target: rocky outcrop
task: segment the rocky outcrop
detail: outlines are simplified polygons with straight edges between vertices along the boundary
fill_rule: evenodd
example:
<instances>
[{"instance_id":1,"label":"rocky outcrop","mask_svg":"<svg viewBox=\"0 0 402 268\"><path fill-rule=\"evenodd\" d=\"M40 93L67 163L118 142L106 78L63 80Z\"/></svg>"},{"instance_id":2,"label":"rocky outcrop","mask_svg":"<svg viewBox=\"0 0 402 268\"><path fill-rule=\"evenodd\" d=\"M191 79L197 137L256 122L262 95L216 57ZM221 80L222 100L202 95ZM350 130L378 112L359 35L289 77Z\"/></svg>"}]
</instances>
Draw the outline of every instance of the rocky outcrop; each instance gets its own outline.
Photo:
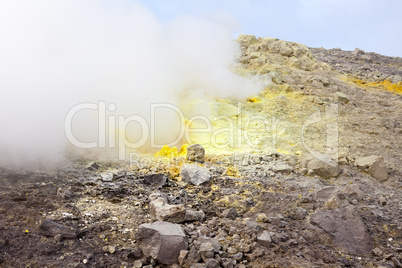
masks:
<instances>
[{"instance_id":1,"label":"rocky outcrop","mask_svg":"<svg viewBox=\"0 0 402 268\"><path fill-rule=\"evenodd\" d=\"M242 55L239 61L244 64L248 64L253 67L257 67L261 68L266 67L270 67L273 65L284 65L307 71L318 70L326 70L330 68L326 65L318 62L311 52L308 47L302 44L280 40L276 38L257 38L251 35L239 35L237 41L240 45L242 50Z\"/></svg>"}]
</instances>

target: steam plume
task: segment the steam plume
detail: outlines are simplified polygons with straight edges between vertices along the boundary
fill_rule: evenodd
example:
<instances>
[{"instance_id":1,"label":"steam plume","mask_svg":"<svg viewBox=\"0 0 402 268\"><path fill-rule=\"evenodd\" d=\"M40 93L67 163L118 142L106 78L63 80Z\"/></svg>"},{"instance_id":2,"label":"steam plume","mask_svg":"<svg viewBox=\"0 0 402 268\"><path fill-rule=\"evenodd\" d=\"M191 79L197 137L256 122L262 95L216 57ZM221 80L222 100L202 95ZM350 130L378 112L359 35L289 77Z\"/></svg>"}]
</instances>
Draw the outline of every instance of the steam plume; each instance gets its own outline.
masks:
<instances>
[{"instance_id":1,"label":"steam plume","mask_svg":"<svg viewBox=\"0 0 402 268\"><path fill-rule=\"evenodd\" d=\"M216 20L183 16L162 24L151 11L139 4L127 1L54 1L50 0L32 1L0 1L0 86L1 94L0 119L2 126L0 133L0 161L4 164L25 162L38 159L47 162L58 158L67 142L64 125L65 118L71 108L80 103L98 103L102 101L116 106L115 113L122 115L138 114L148 118L150 103L177 103L178 98L209 97L246 97L257 93L261 89L257 83L235 75L228 69L234 61L239 46L232 40L232 28L224 16ZM76 115L72 121L74 135L83 141L99 141L97 111L85 110ZM166 126L164 136L172 130Z\"/></svg>"}]
</instances>

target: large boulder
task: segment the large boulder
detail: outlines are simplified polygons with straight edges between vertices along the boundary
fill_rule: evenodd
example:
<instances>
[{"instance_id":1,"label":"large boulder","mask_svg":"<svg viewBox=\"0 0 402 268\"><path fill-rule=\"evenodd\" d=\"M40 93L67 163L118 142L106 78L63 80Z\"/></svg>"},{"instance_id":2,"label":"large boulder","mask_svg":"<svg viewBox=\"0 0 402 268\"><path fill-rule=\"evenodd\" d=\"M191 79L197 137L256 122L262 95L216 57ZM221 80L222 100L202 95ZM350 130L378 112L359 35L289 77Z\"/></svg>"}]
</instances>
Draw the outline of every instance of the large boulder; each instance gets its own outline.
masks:
<instances>
[{"instance_id":1,"label":"large boulder","mask_svg":"<svg viewBox=\"0 0 402 268\"><path fill-rule=\"evenodd\" d=\"M178 263L178 258L181 250L187 250L188 246L186 235L180 225L162 221L158 221L153 223L140 225L137 234L137 239L139 242L139 246L146 257L151 257L163 264L169 265Z\"/></svg>"},{"instance_id":2,"label":"large boulder","mask_svg":"<svg viewBox=\"0 0 402 268\"><path fill-rule=\"evenodd\" d=\"M321 228L331 235L334 239L334 245L341 249L350 253L359 255L362 254L368 254L372 250L373 244L369 234L366 229L366 227L359 214L352 206L345 206L347 207L342 207L332 210L319 211L311 216L311 223Z\"/></svg>"},{"instance_id":3,"label":"large boulder","mask_svg":"<svg viewBox=\"0 0 402 268\"><path fill-rule=\"evenodd\" d=\"M187 160L197 162L204 163L205 159L205 149L199 144L195 144L190 146L187 148Z\"/></svg>"},{"instance_id":4,"label":"large boulder","mask_svg":"<svg viewBox=\"0 0 402 268\"><path fill-rule=\"evenodd\" d=\"M184 164L182 167L181 172L181 176L183 181L197 186L210 181L211 177L209 171L205 168L196 164Z\"/></svg>"},{"instance_id":5,"label":"large boulder","mask_svg":"<svg viewBox=\"0 0 402 268\"><path fill-rule=\"evenodd\" d=\"M382 181L386 180L388 176L387 167L385 166L383 157L379 156L378 156L373 155L365 157L361 157L355 160L355 163L357 167L363 171L367 171L370 175L379 180Z\"/></svg>"}]
</instances>

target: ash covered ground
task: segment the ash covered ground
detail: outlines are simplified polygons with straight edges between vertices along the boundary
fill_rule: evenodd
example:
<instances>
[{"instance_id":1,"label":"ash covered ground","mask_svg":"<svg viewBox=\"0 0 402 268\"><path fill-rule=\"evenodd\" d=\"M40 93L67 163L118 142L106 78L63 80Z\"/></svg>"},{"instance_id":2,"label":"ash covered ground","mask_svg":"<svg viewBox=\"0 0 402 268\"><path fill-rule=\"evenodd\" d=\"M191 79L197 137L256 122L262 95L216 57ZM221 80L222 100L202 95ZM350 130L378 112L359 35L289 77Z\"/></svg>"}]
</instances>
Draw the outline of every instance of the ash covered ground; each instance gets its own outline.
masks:
<instances>
[{"instance_id":1,"label":"ash covered ground","mask_svg":"<svg viewBox=\"0 0 402 268\"><path fill-rule=\"evenodd\" d=\"M402 60L360 50L348 51L309 48L303 45L276 39L242 35L238 39L242 52L236 72L246 75L256 75L270 83L259 95L241 102L246 115L267 115L280 121L274 141L269 131L252 136L253 146L218 150L209 145L187 147L187 155L166 154L167 159L153 162L123 163L72 156L55 170L25 170L2 166L0 176L0 266L7 267L402 267L402 171L401 166L402 136ZM324 122L309 127L304 138L299 134L307 117L318 111L322 115L331 104L337 106L337 125L338 141L337 146L325 143L328 132ZM243 116L235 112L238 100L219 100L215 115L226 115L237 121ZM326 153L333 159L329 164L312 156L311 151ZM222 136L220 141L224 143L229 138Z\"/></svg>"}]
</instances>

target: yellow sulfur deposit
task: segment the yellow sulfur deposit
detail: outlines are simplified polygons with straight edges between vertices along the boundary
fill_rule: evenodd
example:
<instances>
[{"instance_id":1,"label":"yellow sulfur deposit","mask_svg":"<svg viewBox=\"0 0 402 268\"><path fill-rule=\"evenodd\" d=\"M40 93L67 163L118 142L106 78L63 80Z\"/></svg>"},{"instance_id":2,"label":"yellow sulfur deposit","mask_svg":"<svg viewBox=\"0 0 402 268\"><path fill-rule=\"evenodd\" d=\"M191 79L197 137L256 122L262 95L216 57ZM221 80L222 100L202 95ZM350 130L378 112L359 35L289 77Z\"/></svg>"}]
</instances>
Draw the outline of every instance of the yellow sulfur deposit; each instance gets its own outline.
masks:
<instances>
[{"instance_id":1,"label":"yellow sulfur deposit","mask_svg":"<svg viewBox=\"0 0 402 268\"><path fill-rule=\"evenodd\" d=\"M261 98L259 97L251 97L253 98L249 98L248 97L247 102L254 103L261 103Z\"/></svg>"},{"instance_id":2,"label":"yellow sulfur deposit","mask_svg":"<svg viewBox=\"0 0 402 268\"><path fill-rule=\"evenodd\" d=\"M373 82L367 83L364 81L357 79L349 79L354 83L364 87L371 87L384 89L386 90L400 94L402 94L402 82L395 83L389 82L391 81L386 80L379 82Z\"/></svg>"},{"instance_id":3,"label":"yellow sulfur deposit","mask_svg":"<svg viewBox=\"0 0 402 268\"><path fill-rule=\"evenodd\" d=\"M162 158L162 157L171 158L182 156L186 156L187 154L187 149L189 145L188 144L184 144L181 148L180 153L178 151L176 147L174 146L170 148L168 145L164 145L160 151L154 154L155 157Z\"/></svg>"}]
</instances>

